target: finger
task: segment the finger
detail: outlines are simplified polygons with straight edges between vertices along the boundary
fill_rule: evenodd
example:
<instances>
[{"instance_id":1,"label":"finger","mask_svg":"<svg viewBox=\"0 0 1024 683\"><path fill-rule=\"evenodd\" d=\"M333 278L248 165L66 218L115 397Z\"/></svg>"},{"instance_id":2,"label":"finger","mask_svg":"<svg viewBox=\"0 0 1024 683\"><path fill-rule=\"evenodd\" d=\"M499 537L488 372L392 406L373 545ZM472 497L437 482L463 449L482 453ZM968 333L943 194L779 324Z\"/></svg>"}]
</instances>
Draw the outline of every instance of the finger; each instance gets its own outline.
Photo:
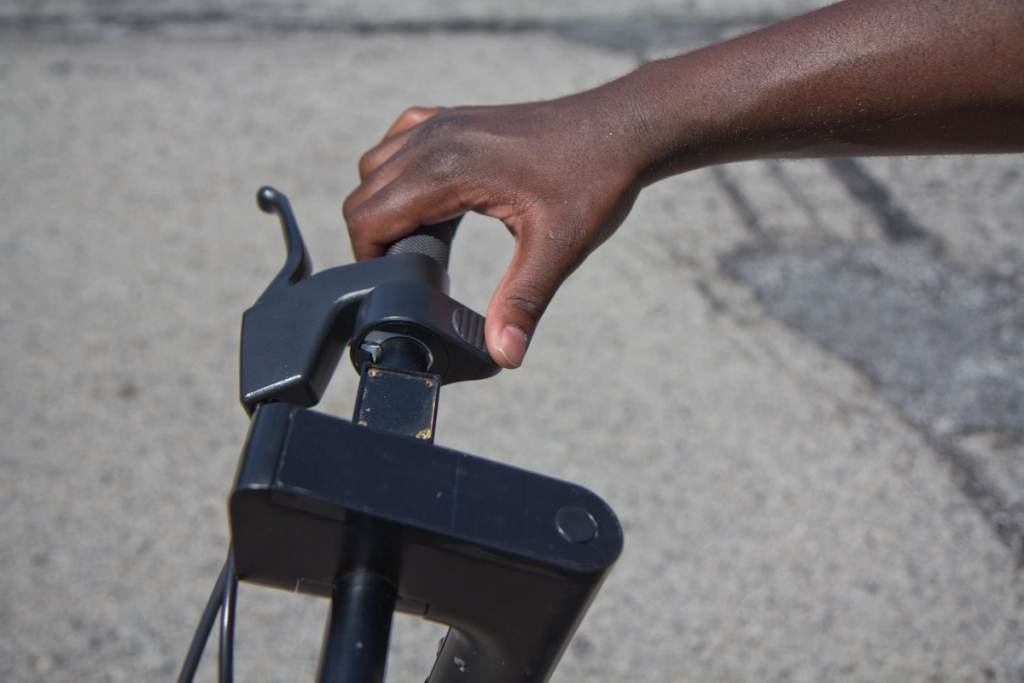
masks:
<instances>
[{"instance_id":1,"label":"finger","mask_svg":"<svg viewBox=\"0 0 1024 683\"><path fill-rule=\"evenodd\" d=\"M485 336L491 356L500 365L506 368L515 368L520 366L540 319L558 288L579 262L574 247L538 236L547 234L541 227L521 229L513 258L502 280L491 299L486 316Z\"/></svg>"},{"instance_id":2,"label":"finger","mask_svg":"<svg viewBox=\"0 0 1024 683\"><path fill-rule=\"evenodd\" d=\"M387 131L384 136L383 140L387 140L392 137L401 134L427 120L442 111L443 107L416 107L415 106L407 109L400 115Z\"/></svg>"},{"instance_id":3,"label":"finger","mask_svg":"<svg viewBox=\"0 0 1024 683\"><path fill-rule=\"evenodd\" d=\"M407 131L386 139L362 155L358 163L359 179L364 180L395 155L404 147L409 138L409 132Z\"/></svg>"},{"instance_id":4,"label":"finger","mask_svg":"<svg viewBox=\"0 0 1024 683\"><path fill-rule=\"evenodd\" d=\"M404 171L409 162L409 157L400 150L371 173L346 197L342 205L342 213L347 223L351 224L351 218L359 207L392 182Z\"/></svg>"},{"instance_id":5,"label":"finger","mask_svg":"<svg viewBox=\"0 0 1024 683\"><path fill-rule=\"evenodd\" d=\"M357 261L382 256L390 245L422 225L436 224L464 213L468 208L461 205L457 197L444 185L426 182L416 173L400 173L397 177L360 204L351 206L345 214L353 251Z\"/></svg>"}]
</instances>

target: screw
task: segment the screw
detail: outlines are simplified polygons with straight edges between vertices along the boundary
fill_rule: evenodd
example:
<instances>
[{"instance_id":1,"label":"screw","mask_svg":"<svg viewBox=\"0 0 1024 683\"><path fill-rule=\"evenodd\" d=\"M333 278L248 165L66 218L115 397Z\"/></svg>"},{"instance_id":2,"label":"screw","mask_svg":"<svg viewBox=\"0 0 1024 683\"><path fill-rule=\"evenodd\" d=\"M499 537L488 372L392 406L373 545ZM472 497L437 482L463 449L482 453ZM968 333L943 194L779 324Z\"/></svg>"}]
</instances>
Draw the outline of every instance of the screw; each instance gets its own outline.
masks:
<instances>
[{"instance_id":1,"label":"screw","mask_svg":"<svg viewBox=\"0 0 1024 683\"><path fill-rule=\"evenodd\" d=\"M597 523L591 514L582 508L575 506L565 506L558 511L555 518L556 527L560 535L569 542L583 544L591 541L598 536L598 527Z\"/></svg>"}]
</instances>

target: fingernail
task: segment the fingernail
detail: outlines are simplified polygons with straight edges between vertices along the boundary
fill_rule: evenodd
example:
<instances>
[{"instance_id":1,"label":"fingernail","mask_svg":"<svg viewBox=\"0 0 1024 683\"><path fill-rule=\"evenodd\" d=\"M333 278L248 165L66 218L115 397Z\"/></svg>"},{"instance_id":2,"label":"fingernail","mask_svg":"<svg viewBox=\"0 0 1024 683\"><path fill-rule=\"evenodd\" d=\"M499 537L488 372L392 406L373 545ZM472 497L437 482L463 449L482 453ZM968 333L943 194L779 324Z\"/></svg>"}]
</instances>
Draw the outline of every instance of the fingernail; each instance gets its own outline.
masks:
<instances>
[{"instance_id":1,"label":"fingernail","mask_svg":"<svg viewBox=\"0 0 1024 683\"><path fill-rule=\"evenodd\" d=\"M497 350L504 358L508 365L514 368L518 367L522 364L528 343L528 337L525 331L517 325L509 324L504 327L499 338Z\"/></svg>"}]
</instances>

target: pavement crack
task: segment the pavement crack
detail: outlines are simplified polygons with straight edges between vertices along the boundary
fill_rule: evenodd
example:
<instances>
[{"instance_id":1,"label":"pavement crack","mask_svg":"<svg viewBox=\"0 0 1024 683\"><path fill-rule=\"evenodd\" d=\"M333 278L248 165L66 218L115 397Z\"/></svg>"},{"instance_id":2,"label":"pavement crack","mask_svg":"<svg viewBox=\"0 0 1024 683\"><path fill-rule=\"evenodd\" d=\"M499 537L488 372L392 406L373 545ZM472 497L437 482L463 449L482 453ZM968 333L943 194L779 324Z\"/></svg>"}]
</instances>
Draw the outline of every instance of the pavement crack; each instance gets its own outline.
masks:
<instances>
[{"instance_id":1,"label":"pavement crack","mask_svg":"<svg viewBox=\"0 0 1024 683\"><path fill-rule=\"evenodd\" d=\"M938 457L950 467L952 479L957 487L985 520L998 538L1012 552L1018 572L1024 568L1024 511L1014 505L999 491L999 487L986 476L982 469L970 454L945 440L936 438L918 426L918 431ZM908 425L914 427L913 422Z\"/></svg>"},{"instance_id":2,"label":"pavement crack","mask_svg":"<svg viewBox=\"0 0 1024 683\"><path fill-rule=\"evenodd\" d=\"M894 407L901 420L916 431L948 467L955 484L1013 555L1020 568L1024 568L1024 505L1015 485L1023 477L1018 445L1024 437L1024 341L1018 331L1024 328L1024 314L1018 306L1022 285L1014 281L973 274L946 260L931 240L884 245L827 244L808 248L748 247L729 254L723 262L723 273L752 288L766 313L854 368L868 380L877 396Z\"/></svg>"},{"instance_id":3,"label":"pavement crack","mask_svg":"<svg viewBox=\"0 0 1024 683\"><path fill-rule=\"evenodd\" d=\"M930 238L928 232L902 207L896 202L888 188L869 174L860 162L851 158L834 158L825 160L825 165L836 179L842 184L849 193L873 214L890 242L896 243Z\"/></svg>"},{"instance_id":4,"label":"pavement crack","mask_svg":"<svg viewBox=\"0 0 1024 683\"><path fill-rule=\"evenodd\" d=\"M670 46L685 46L718 40L729 34L773 23L786 17L762 14L745 16L711 17L685 14L641 13L621 17L596 15L554 18L533 16L497 17L455 16L420 18L371 19L351 16L351 12L297 7L269 7L243 2L231 9L183 8L156 2L113 11L103 7L61 12L28 10L0 15L0 33L22 37L38 36L74 40L103 40L129 35L222 40L270 35L339 34L361 37L383 36L464 35L486 35L499 36L545 34L598 49L629 54L643 61L651 51Z\"/></svg>"},{"instance_id":5,"label":"pavement crack","mask_svg":"<svg viewBox=\"0 0 1024 683\"><path fill-rule=\"evenodd\" d=\"M783 169L783 164L777 160L768 160L765 165L769 175L792 202L799 209L804 213L809 223L818 234L827 235L830 231L825 227L825 223L821 218L820 213L814 203Z\"/></svg>"},{"instance_id":6,"label":"pavement crack","mask_svg":"<svg viewBox=\"0 0 1024 683\"><path fill-rule=\"evenodd\" d=\"M754 236L763 242L766 237L766 233L754 207L737 184L729 176L721 167L713 167L710 172L716 183L723 191L738 214L745 228Z\"/></svg>"},{"instance_id":7,"label":"pavement crack","mask_svg":"<svg viewBox=\"0 0 1024 683\"><path fill-rule=\"evenodd\" d=\"M694 284L697 292L705 302L712 316L722 315L728 313L729 309L728 304L720 297L716 294L703 276L695 279Z\"/></svg>"}]
</instances>

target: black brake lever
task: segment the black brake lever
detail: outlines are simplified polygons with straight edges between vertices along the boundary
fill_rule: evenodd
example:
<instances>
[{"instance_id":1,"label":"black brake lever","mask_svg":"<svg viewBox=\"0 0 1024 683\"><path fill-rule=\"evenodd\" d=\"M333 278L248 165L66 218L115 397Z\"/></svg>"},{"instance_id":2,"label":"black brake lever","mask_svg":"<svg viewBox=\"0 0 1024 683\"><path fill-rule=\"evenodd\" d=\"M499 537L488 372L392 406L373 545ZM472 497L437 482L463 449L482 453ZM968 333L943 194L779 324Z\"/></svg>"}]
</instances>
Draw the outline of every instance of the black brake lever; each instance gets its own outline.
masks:
<instances>
[{"instance_id":1,"label":"black brake lever","mask_svg":"<svg viewBox=\"0 0 1024 683\"><path fill-rule=\"evenodd\" d=\"M457 219L441 225L433 235L422 229L396 244L388 256L359 263L335 267L311 275L311 262L286 196L266 186L257 195L262 210L279 215L286 244L286 263L254 305L243 314L240 361L240 399L250 415L258 403L279 400L309 407L319 402L345 346L351 343L353 364L358 372L366 362L372 361L380 338L400 334L417 340L425 346L432 361L428 371L440 376L442 384L487 378L501 370L488 353L483 336L484 317L446 295L450 284L445 267Z\"/></svg>"}]
</instances>

